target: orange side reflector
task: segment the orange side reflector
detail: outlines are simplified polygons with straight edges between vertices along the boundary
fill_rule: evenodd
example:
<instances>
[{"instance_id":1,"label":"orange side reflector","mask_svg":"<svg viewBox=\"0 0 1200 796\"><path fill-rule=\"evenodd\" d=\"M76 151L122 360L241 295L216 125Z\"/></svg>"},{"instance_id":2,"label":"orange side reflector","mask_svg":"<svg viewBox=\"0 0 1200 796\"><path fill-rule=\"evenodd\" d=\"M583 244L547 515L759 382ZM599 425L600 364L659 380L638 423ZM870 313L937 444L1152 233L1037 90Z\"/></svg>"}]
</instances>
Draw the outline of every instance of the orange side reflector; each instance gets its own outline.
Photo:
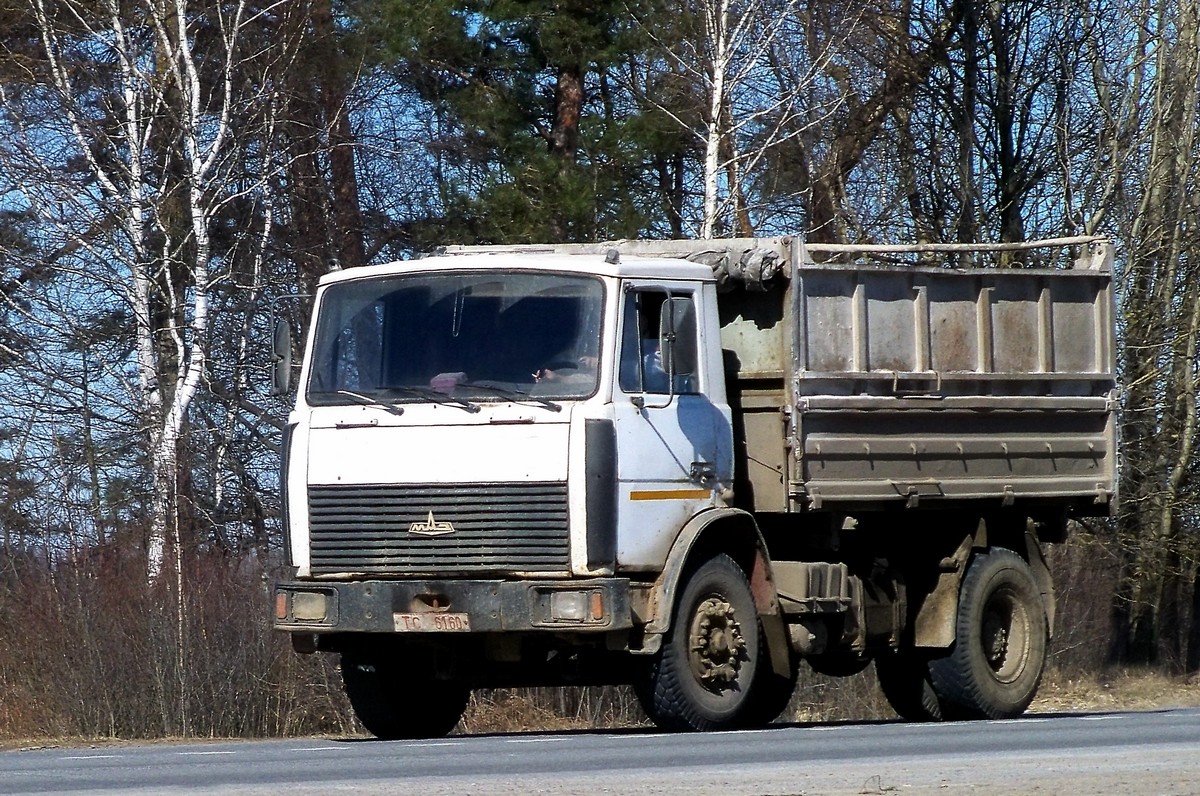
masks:
<instances>
[{"instance_id":1,"label":"orange side reflector","mask_svg":"<svg viewBox=\"0 0 1200 796\"><path fill-rule=\"evenodd\" d=\"M282 621L288 619L288 593L280 591L276 593L275 606L275 613L276 619Z\"/></svg>"}]
</instances>

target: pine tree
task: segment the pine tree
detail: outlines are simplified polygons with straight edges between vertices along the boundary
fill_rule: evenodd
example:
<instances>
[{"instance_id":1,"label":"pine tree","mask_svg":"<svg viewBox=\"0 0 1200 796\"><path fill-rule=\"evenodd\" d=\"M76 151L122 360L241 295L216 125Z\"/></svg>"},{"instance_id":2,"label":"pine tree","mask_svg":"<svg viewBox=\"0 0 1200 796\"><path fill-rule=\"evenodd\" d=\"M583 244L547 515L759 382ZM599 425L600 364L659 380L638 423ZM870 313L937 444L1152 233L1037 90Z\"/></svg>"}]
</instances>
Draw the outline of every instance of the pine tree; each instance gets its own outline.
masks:
<instances>
[{"instance_id":1,"label":"pine tree","mask_svg":"<svg viewBox=\"0 0 1200 796\"><path fill-rule=\"evenodd\" d=\"M638 234L647 214L640 154L631 158L626 123L637 117L636 108L615 88L611 70L636 47L637 34L626 18L626 3L577 0L508 0L492 3L443 0L394 0L365 9L364 27L385 64L432 109L430 148L441 193L443 215L413 236L429 245L448 242L576 241Z\"/></svg>"}]
</instances>

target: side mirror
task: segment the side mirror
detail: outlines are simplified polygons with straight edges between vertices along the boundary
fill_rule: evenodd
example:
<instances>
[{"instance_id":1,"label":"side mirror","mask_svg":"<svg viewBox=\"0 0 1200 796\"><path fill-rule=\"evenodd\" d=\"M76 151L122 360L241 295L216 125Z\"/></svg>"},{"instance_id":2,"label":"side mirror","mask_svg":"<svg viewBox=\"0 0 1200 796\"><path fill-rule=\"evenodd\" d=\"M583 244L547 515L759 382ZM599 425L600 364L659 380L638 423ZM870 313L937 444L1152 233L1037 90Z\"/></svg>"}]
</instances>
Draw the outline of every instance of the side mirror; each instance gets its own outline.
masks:
<instances>
[{"instance_id":1,"label":"side mirror","mask_svg":"<svg viewBox=\"0 0 1200 796\"><path fill-rule=\"evenodd\" d=\"M284 318L280 318L276 320L273 333L271 386L270 394L274 396L286 395L289 391L291 386L291 353L292 349L290 327Z\"/></svg>"},{"instance_id":2,"label":"side mirror","mask_svg":"<svg viewBox=\"0 0 1200 796\"><path fill-rule=\"evenodd\" d=\"M661 316L659 334L662 356L663 368L670 376L695 374L697 367L697 347L695 309L692 300L686 297L671 297L665 302Z\"/></svg>"}]
</instances>

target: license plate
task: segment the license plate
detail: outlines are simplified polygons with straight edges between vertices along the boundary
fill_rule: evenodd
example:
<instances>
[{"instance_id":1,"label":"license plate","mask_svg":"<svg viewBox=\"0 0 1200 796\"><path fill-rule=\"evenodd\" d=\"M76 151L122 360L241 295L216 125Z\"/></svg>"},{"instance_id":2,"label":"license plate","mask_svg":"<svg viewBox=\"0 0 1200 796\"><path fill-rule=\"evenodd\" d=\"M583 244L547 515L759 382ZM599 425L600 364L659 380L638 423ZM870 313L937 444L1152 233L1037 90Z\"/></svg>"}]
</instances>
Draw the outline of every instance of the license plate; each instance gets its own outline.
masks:
<instances>
[{"instance_id":1,"label":"license plate","mask_svg":"<svg viewBox=\"0 0 1200 796\"><path fill-rule=\"evenodd\" d=\"M397 613L393 614L395 631L400 632L470 632L469 614L463 613L447 613L423 612L421 613Z\"/></svg>"}]
</instances>

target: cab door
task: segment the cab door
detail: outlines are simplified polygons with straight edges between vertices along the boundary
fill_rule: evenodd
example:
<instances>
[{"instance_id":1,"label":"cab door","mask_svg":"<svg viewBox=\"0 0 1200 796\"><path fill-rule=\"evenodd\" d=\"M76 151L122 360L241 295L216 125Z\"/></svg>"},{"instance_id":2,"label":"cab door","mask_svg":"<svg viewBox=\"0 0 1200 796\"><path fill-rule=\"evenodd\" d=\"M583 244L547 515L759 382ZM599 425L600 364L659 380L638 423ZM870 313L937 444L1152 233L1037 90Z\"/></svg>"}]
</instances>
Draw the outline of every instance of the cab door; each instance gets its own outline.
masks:
<instances>
[{"instance_id":1,"label":"cab door","mask_svg":"<svg viewBox=\"0 0 1200 796\"><path fill-rule=\"evenodd\" d=\"M663 284L627 285L622 298L617 383L614 392L614 418L617 439L618 487L618 562L621 568L654 570L661 566L678 530L696 513L715 504L718 491L732 479L732 436L729 408L724 402L723 378L712 370L720 364L720 352L706 352L701 333L711 323L714 331L706 339L717 341L715 319L705 318L701 284ZM719 403L712 401L712 392L718 393Z\"/></svg>"}]
</instances>

